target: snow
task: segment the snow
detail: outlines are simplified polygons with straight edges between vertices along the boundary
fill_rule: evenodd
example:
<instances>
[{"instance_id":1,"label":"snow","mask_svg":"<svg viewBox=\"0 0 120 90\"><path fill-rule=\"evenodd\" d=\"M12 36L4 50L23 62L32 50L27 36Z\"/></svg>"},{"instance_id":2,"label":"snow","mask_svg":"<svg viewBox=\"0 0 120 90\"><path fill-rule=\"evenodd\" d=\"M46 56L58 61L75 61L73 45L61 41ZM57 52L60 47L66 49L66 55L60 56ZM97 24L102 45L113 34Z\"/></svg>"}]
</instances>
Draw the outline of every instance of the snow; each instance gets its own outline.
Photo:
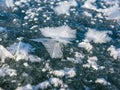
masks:
<instances>
[{"instance_id":1,"label":"snow","mask_svg":"<svg viewBox=\"0 0 120 90\"><path fill-rule=\"evenodd\" d=\"M97 64L97 62L98 58L95 56L91 57L89 57L87 61L89 63L83 64L83 67L87 68L85 67L89 68L91 67L95 70L98 70L99 68Z\"/></svg>"},{"instance_id":2,"label":"snow","mask_svg":"<svg viewBox=\"0 0 120 90\"><path fill-rule=\"evenodd\" d=\"M14 59L14 57L4 46L0 45L0 57L2 62L4 62L6 58L10 58Z\"/></svg>"},{"instance_id":3,"label":"snow","mask_svg":"<svg viewBox=\"0 0 120 90\"><path fill-rule=\"evenodd\" d=\"M57 15L64 14L69 15L69 9L72 7L76 7L77 6L77 2L74 0L71 0L67 1L63 1L59 2L59 5L54 8L54 12L55 11Z\"/></svg>"},{"instance_id":4,"label":"snow","mask_svg":"<svg viewBox=\"0 0 120 90\"><path fill-rule=\"evenodd\" d=\"M84 41L79 43L78 46L79 47L85 48L89 53L91 51L93 47L89 42L90 41L85 40Z\"/></svg>"},{"instance_id":5,"label":"snow","mask_svg":"<svg viewBox=\"0 0 120 90\"><path fill-rule=\"evenodd\" d=\"M63 77L64 76L68 78L72 78L76 76L76 73L75 68L64 68L64 70L55 70L51 72L52 74L58 77Z\"/></svg>"},{"instance_id":6,"label":"snow","mask_svg":"<svg viewBox=\"0 0 120 90\"><path fill-rule=\"evenodd\" d=\"M85 35L85 40L92 41L95 43L101 43L99 44L104 43L106 43L110 41L111 39L108 35L108 33L111 33L107 31L100 31L93 29L89 29L87 33Z\"/></svg>"},{"instance_id":7,"label":"snow","mask_svg":"<svg viewBox=\"0 0 120 90\"><path fill-rule=\"evenodd\" d=\"M116 47L112 45L106 50L109 51L110 55L111 56L115 59L120 59L120 48L116 49Z\"/></svg>"},{"instance_id":8,"label":"snow","mask_svg":"<svg viewBox=\"0 0 120 90\"><path fill-rule=\"evenodd\" d=\"M0 77L3 77L8 75L8 76L12 77L17 75L16 70L12 69L7 65L3 65L0 69Z\"/></svg>"},{"instance_id":9,"label":"snow","mask_svg":"<svg viewBox=\"0 0 120 90\"><path fill-rule=\"evenodd\" d=\"M95 80L95 83L104 84L102 85L107 85L109 83L103 78L97 78L97 80Z\"/></svg>"}]
</instances>

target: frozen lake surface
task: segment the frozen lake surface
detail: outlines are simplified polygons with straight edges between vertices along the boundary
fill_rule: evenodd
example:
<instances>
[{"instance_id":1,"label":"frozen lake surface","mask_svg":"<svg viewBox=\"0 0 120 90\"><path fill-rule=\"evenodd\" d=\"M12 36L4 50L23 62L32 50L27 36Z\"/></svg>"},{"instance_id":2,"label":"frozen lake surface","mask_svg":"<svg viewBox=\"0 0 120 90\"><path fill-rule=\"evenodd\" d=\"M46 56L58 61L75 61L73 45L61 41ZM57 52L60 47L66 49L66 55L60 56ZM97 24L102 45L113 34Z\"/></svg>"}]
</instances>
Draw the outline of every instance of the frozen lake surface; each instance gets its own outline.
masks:
<instances>
[{"instance_id":1,"label":"frozen lake surface","mask_svg":"<svg viewBox=\"0 0 120 90\"><path fill-rule=\"evenodd\" d=\"M0 0L0 90L120 90L120 0Z\"/></svg>"}]
</instances>

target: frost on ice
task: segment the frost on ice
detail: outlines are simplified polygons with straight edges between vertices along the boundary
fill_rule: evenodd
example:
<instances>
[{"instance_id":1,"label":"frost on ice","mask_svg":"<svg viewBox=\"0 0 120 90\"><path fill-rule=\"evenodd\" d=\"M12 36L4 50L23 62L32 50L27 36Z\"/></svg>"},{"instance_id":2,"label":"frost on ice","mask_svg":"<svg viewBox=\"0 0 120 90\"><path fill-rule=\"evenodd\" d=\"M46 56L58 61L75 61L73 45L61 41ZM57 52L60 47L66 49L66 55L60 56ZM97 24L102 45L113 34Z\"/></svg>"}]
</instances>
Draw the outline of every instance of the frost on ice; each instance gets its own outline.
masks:
<instances>
[{"instance_id":1,"label":"frost on ice","mask_svg":"<svg viewBox=\"0 0 120 90\"><path fill-rule=\"evenodd\" d=\"M89 29L87 33L85 35L85 39L89 41L92 41L96 43L101 43L99 44L109 42L111 39L107 34L111 32L103 31L98 31L93 29Z\"/></svg>"},{"instance_id":2,"label":"frost on ice","mask_svg":"<svg viewBox=\"0 0 120 90\"><path fill-rule=\"evenodd\" d=\"M74 40L76 37L76 31L71 29L69 26L61 26L59 27L50 27L52 28L48 27L44 28L40 29L40 30L42 34L45 38L42 38L32 39L33 41L40 42L45 46L49 53L52 58L62 58L63 55L61 46L64 44L65 45L69 43L70 43L70 41Z\"/></svg>"}]
</instances>

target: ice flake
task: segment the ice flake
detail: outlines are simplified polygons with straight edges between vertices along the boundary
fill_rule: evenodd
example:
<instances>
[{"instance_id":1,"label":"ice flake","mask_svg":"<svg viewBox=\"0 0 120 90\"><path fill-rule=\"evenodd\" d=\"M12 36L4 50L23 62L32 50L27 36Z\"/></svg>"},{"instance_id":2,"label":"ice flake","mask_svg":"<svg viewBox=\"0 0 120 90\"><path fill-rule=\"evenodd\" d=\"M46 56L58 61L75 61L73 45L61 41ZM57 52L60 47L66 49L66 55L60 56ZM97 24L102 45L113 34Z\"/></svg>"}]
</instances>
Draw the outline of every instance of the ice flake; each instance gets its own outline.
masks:
<instances>
[{"instance_id":1,"label":"ice flake","mask_svg":"<svg viewBox=\"0 0 120 90\"><path fill-rule=\"evenodd\" d=\"M54 27L48 27L40 29L41 33L46 37L48 37L60 42L65 43L67 43L72 40L76 38L76 30L72 30L69 26L65 25L64 26Z\"/></svg>"},{"instance_id":2,"label":"ice flake","mask_svg":"<svg viewBox=\"0 0 120 90\"><path fill-rule=\"evenodd\" d=\"M61 86L63 83L63 81L58 78L50 78L49 80L51 84L55 87Z\"/></svg>"},{"instance_id":3,"label":"ice flake","mask_svg":"<svg viewBox=\"0 0 120 90\"><path fill-rule=\"evenodd\" d=\"M94 70L98 70L99 68L97 64L97 62L98 58L95 56L91 57L89 57L87 61L89 63L83 64L83 67L87 67L88 68L92 67Z\"/></svg>"},{"instance_id":4,"label":"ice flake","mask_svg":"<svg viewBox=\"0 0 120 90\"><path fill-rule=\"evenodd\" d=\"M85 48L89 53L92 49L93 48L89 41L85 40L84 41L79 43L78 46L79 47Z\"/></svg>"},{"instance_id":5,"label":"ice flake","mask_svg":"<svg viewBox=\"0 0 120 90\"><path fill-rule=\"evenodd\" d=\"M33 47L28 44L21 42L17 43L15 43L9 47L8 48L8 49L15 57L17 61L21 60L22 59L28 59L29 52L33 51L35 49L31 48Z\"/></svg>"},{"instance_id":6,"label":"ice flake","mask_svg":"<svg viewBox=\"0 0 120 90\"><path fill-rule=\"evenodd\" d=\"M95 83L97 83L105 85L110 84L103 78L97 78L97 80L95 80Z\"/></svg>"},{"instance_id":7,"label":"ice flake","mask_svg":"<svg viewBox=\"0 0 120 90\"><path fill-rule=\"evenodd\" d=\"M120 59L120 48L116 49L115 46L111 45L108 49L109 50L106 50L110 52L110 56L111 56L115 59Z\"/></svg>"},{"instance_id":8,"label":"ice flake","mask_svg":"<svg viewBox=\"0 0 120 90\"><path fill-rule=\"evenodd\" d=\"M93 29L89 29L87 33L85 35L85 39L89 41L92 41L96 43L105 43L110 41L112 39L106 34L111 32L103 31L98 31Z\"/></svg>"},{"instance_id":9,"label":"ice flake","mask_svg":"<svg viewBox=\"0 0 120 90\"><path fill-rule=\"evenodd\" d=\"M63 56L63 54L61 46L64 44L65 45L71 41L76 38L76 31L71 29L70 27L66 26L61 26L59 27L50 27L52 28L48 27L44 28L40 29L40 30L42 34L45 38L43 38L31 39L31 40L36 42L40 42L44 45L51 57L52 58L62 58Z\"/></svg>"},{"instance_id":10,"label":"ice flake","mask_svg":"<svg viewBox=\"0 0 120 90\"><path fill-rule=\"evenodd\" d=\"M68 78L72 78L76 76L76 72L75 68L65 68L62 70L55 70L51 72L49 72L58 77L63 77L64 76Z\"/></svg>"},{"instance_id":11,"label":"ice flake","mask_svg":"<svg viewBox=\"0 0 120 90\"><path fill-rule=\"evenodd\" d=\"M63 14L69 15L69 11L70 7L74 6L75 8L77 6L77 2L74 0L68 0L70 1L65 1L59 2L59 5L54 8L54 10L58 15Z\"/></svg>"},{"instance_id":12,"label":"ice flake","mask_svg":"<svg viewBox=\"0 0 120 90\"><path fill-rule=\"evenodd\" d=\"M50 85L49 81L45 81L39 84L34 87L34 90L39 90L40 89L44 90L48 88Z\"/></svg>"},{"instance_id":13,"label":"ice flake","mask_svg":"<svg viewBox=\"0 0 120 90\"><path fill-rule=\"evenodd\" d=\"M4 62L4 61L7 57L10 58L14 59L14 57L6 48L1 45L0 46L0 57L2 62Z\"/></svg>"}]
</instances>

